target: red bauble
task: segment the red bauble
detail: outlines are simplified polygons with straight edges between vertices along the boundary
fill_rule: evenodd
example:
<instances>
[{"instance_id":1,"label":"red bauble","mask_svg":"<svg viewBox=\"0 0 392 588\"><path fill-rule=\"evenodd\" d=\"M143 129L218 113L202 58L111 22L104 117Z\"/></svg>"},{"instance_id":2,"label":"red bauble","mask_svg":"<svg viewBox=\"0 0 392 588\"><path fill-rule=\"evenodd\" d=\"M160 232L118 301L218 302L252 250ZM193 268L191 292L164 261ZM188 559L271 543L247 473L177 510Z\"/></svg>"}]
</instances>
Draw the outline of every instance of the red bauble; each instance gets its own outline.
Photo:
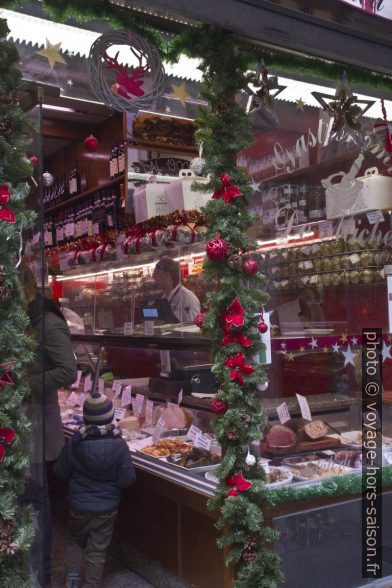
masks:
<instances>
[{"instance_id":1,"label":"red bauble","mask_svg":"<svg viewBox=\"0 0 392 588\"><path fill-rule=\"evenodd\" d=\"M5 455L5 450L3 446L1 444L0 447L0 464L3 460Z\"/></svg>"},{"instance_id":2,"label":"red bauble","mask_svg":"<svg viewBox=\"0 0 392 588\"><path fill-rule=\"evenodd\" d=\"M219 399L213 399L211 403L210 407L213 412L217 414L223 414L227 411L228 407L227 403Z\"/></svg>"},{"instance_id":3,"label":"red bauble","mask_svg":"<svg viewBox=\"0 0 392 588\"><path fill-rule=\"evenodd\" d=\"M30 162L34 168L38 166L39 162L39 158L34 155L32 155L29 159Z\"/></svg>"},{"instance_id":4,"label":"red bauble","mask_svg":"<svg viewBox=\"0 0 392 588\"><path fill-rule=\"evenodd\" d=\"M256 260L250 258L245 261L243 265L243 269L246 274L255 274L259 271L259 266Z\"/></svg>"},{"instance_id":5,"label":"red bauble","mask_svg":"<svg viewBox=\"0 0 392 588\"><path fill-rule=\"evenodd\" d=\"M268 326L265 322L264 319L261 319L257 326L259 332L263 334L267 332L268 330Z\"/></svg>"},{"instance_id":6,"label":"red bauble","mask_svg":"<svg viewBox=\"0 0 392 588\"><path fill-rule=\"evenodd\" d=\"M218 236L216 238L208 242L206 246L206 253L209 258L214 261L222 261L227 255L228 250L228 246L226 242Z\"/></svg>"},{"instance_id":7,"label":"red bauble","mask_svg":"<svg viewBox=\"0 0 392 588\"><path fill-rule=\"evenodd\" d=\"M87 150L91 152L95 152L97 151L99 147L99 143L98 139L91 134L90 136L86 137L85 141L84 139L84 144Z\"/></svg>"},{"instance_id":8,"label":"red bauble","mask_svg":"<svg viewBox=\"0 0 392 588\"><path fill-rule=\"evenodd\" d=\"M0 205L4 205L8 203L11 197L11 194L8 185L0 185Z\"/></svg>"},{"instance_id":9,"label":"red bauble","mask_svg":"<svg viewBox=\"0 0 392 588\"><path fill-rule=\"evenodd\" d=\"M205 319L206 313L201 312L196 315L194 319L194 324L201 329L203 328Z\"/></svg>"},{"instance_id":10,"label":"red bauble","mask_svg":"<svg viewBox=\"0 0 392 588\"><path fill-rule=\"evenodd\" d=\"M15 436L15 431L11 428L0 428L0 442L3 443L10 443L14 440Z\"/></svg>"}]
</instances>

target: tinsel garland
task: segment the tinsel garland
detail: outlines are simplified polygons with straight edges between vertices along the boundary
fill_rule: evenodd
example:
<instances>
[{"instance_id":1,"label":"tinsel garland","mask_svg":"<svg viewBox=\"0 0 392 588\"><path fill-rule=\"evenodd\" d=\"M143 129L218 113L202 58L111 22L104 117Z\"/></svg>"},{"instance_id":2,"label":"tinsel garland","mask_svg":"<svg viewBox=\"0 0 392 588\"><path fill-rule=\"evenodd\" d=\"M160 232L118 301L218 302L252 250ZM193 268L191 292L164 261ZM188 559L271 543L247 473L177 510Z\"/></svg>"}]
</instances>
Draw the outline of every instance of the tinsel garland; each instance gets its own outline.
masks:
<instances>
[{"instance_id":1,"label":"tinsel garland","mask_svg":"<svg viewBox=\"0 0 392 588\"><path fill-rule=\"evenodd\" d=\"M219 289L208 293L208 311L201 322L203 331L212 341L212 370L221 383L218 398L227 410L220 412L214 422L214 432L222 448L222 461L217 471L219 481L214 498L209 503L209 508L221 510L217 526L222 532L218 544L227 549L226 563L235 565L236 577L233 584L234 588L277 588L283 579L278 556L271 545L277 538L277 533L263 524L263 510L268 504L268 492L265 485L265 473L258 464L248 465L246 459L250 442L260 439L260 432L266 424L266 416L260 411L260 397L256 385L266 379L263 367L254 361L255 354L262 349L257 327L258 315L268 298L265 292L266 278L258 273L249 276L240 264L230 264L231 257L245 251L250 257L258 245L248 238L248 230L255 218L249 211L249 203L252 193L250 182L244 171L236 166L236 153L252 144L251 120L235 101L235 96L246 89L249 82L248 65L251 55L241 50L233 34L204 26L189 37L189 46L203 59L200 68L203 73L202 95L211 108L200 108L197 123L197 141L203 144L203 156L206 160L205 172L211 174L211 182L197 189L214 193L213 197L204 209L208 230L206 239L225 242L229 255L214 255L209 249L211 256L205 256L204 268L206 283L219 283ZM219 250L227 250L221 242Z\"/></svg>"}]
</instances>

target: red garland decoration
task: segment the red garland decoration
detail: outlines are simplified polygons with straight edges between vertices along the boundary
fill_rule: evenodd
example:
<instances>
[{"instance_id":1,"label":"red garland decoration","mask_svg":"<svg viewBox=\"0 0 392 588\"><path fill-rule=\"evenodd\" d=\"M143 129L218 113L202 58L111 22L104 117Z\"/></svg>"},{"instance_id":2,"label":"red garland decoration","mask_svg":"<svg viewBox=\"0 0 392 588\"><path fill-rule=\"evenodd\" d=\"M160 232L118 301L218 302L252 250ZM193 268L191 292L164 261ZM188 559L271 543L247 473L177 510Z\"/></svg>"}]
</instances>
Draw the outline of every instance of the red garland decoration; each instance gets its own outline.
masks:
<instances>
[{"instance_id":1,"label":"red garland decoration","mask_svg":"<svg viewBox=\"0 0 392 588\"><path fill-rule=\"evenodd\" d=\"M247 480L243 477L242 472L238 472L240 473L230 476L226 477L225 481L227 486L228 486L229 490L227 494L229 496L234 496L234 497L238 496L240 492L245 492L249 490L253 485L253 483Z\"/></svg>"},{"instance_id":2,"label":"red garland decoration","mask_svg":"<svg viewBox=\"0 0 392 588\"><path fill-rule=\"evenodd\" d=\"M4 206L10 201L11 195L8 185L0 185L0 206ZM3 220L11 224L15 224L15 215L13 211L7 208L0 208L0 220Z\"/></svg>"},{"instance_id":3,"label":"red garland decoration","mask_svg":"<svg viewBox=\"0 0 392 588\"><path fill-rule=\"evenodd\" d=\"M194 317L194 324L201 329L202 329L204 325L204 321L207 313L201 312Z\"/></svg>"},{"instance_id":4,"label":"red garland decoration","mask_svg":"<svg viewBox=\"0 0 392 588\"><path fill-rule=\"evenodd\" d=\"M252 259L248 259L244 262L243 267L243 269L246 274L252 275L257 273L259 269L259 266L256 260Z\"/></svg>"},{"instance_id":5,"label":"red garland decoration","mask_svg":"<svg viewBox=\"0 0 392 588\"><path fill-rule=\"evenodd\" d=\"M231 185L231 180L229 176L223 172L221 174L221 179L222 187L216 190L213 194L212 199L217 199L221 198L226 204L232 203L233 199L237 197L242 196L242 194L239 189L237 185Z\"/></svg>"},{"instance_id":6,"label":"red garland decoration","mask_svg":"<svg viewBox=\"0 0 392 588\"><path fill-rule=\"evenodd\" d=\"M219 233L215 239L209 241L206 245L206 253L209 259L216 261L222 261L227 255L228 250L228 246L226 242L221 238L221 233Z\"/></svg>"},{"instance_id":7,"label":"red garland decoration","mask_svg":"<svg viewBox=\"0 0 392 588\"><path fill-rule=\"evenodd\" d=\"M86 150L90 152L95 152L98 150L99 146L99 142L97 138L91 134L89 136L85 138L84 143Z\"/></svg>"},{"instance_id":8,"label":"red garland decoration","mask_svg":"<svg viewBox=\"0 0 392 588\"><path fill-rule=\"evenodd\" d=\"M237 343L243 347L249 347L253 344L251 340L244 334L240 333L236 334L231 334L233 333L225 332L224 335L222 342L222 346L226 346L233 343Z\"/></svg>"},{"instance_id":9,"label":"red garland decoration","mask_svg":"<svg viewBox=\"0 0 392 588\"><path fill-rule=\"evenodd\" d=\"M224 414L228 409L228 404L225 402L219 399L215 399L211 401L210 407L213 412L217 414Z\"/></svg>"},{"instance_id":10,"label":"red garland decoration","mask_svg":"<svg viewBox=\"0 0 392 588\"><path fill-rule=\"evenodd\" d=\"M227 358L225 362L225 366L230 369L230 378L234 381L238 381L239 385L243 385L244 381L243 375L249 375L255 372L251 365L246 363L246 359L242 352L241 352L233 356Z\"/></svg>"},{"instance_id":11,"label":"red garland decoration","mask_svg":"<svg viewBox=\"0 0 392 588\"><path fill-rule=\"evenodd\" d=\"M222 324L225 334L233 327L241 328L244 324L244 310L238 298L235 298L232 304L227 311L227 312L222 315Z\"/></svg>"}]
</instances>

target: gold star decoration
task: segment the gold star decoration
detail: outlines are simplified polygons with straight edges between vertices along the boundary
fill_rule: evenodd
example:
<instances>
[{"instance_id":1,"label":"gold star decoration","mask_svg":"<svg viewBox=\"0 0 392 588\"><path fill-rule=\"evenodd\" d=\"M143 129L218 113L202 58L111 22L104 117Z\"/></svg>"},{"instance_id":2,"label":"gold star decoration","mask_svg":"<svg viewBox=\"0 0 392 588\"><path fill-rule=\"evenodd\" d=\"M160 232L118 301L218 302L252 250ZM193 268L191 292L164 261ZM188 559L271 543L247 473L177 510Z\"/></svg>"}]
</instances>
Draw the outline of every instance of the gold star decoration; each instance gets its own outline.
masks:
<instances>
[{"instance_id":1,"label":"gold star decoration","mask_svg":"<svg viewBox=\"0 0 392 588\"><path fill-rule=\"evenodd\" d=\"M301 97L300 98L296 100L296 109L303 112L305 104Z\"/></svg>"},{"instance_id":2,"label":"gold star decoration","mask_svg":"<svg viewBox=\"0 0 392 588\"><path fill-rule=\"evenodd\" d=\"M178 99L181 103L183 107L186 107L186 98L188 97L185 85L185 83L183 83L179 85L171 84L173 91L171 95L172 99Z\"/></svg>"},{"instance_id":3,"label":"gold star decoration","mask_svg":"<svg viewBox=\"0 0 392 588\"><path fill-rule=\"evenodd\" d=\"M287 360L293 362L294 360L294 354L292 352L288 352L290 353L287 353Z\"/></svg>"},{"instance_id":4,"label":"gold star decoration","mask_svg":"<svg viewBox=\"0 0 392 588\"><path fill-rule=\"evenodd\" d=\"M51 44L47 38L46 41L46 48L36 53L46 58L47 58L51 69L55 68L54 67L56 62L59 63L66 64L66 62L60 54L61 42L56 44Z\"/></svg>"},{"instance_id":5,"label":"gold star decoration","mask_svg":"<svg viewBox=\"0 0 392 588\"><path fill-rule=\"evenodd\" d=\"M305 350L305 347L303 346L301 346L299 350L302 354Z\"/></svg>"},{"instance_id":6,"label":"gold star decoration","mask_svg":"<svg viewBox=\"0 0 392 588\"><path fill-rule=\"evenodd\" d=\"M329 350L327 346L323 347L323 353L328 353Z\"/></svg>"},{"instance_id":7,"label":"gold star decoration","mask_svg":"<svg viewBox=\"0 0 392 588\"><path fill-rule=\"evenodd\" d=\"M346 343L348 341L347 334L348 333L341 333L341 335L340 340L343 342L341 343Z\"/></svg>"}]
</instances>

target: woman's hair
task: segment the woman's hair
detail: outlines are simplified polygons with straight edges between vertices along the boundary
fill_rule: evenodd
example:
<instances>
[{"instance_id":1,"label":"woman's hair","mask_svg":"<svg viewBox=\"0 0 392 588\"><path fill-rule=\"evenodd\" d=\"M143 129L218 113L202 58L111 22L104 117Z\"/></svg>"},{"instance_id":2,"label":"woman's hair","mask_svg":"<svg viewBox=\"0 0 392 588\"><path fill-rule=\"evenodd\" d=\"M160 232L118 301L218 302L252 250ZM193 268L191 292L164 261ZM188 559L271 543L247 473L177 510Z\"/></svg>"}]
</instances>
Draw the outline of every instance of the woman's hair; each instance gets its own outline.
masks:
<instances>
[{"instance_id":1,"label":"woman's hair","mask_svg":"<svg viewBox=\"0 0 392 588\"><path fill-rule=\"evenodd\" d=\"M180 267L178 262L171 258L167 257L162 257L158 262L155 267L155 269L159 269L161 271L168 272L173 280L174 287L178 285L180 281Z\"/></svg>"}]
</instances>

